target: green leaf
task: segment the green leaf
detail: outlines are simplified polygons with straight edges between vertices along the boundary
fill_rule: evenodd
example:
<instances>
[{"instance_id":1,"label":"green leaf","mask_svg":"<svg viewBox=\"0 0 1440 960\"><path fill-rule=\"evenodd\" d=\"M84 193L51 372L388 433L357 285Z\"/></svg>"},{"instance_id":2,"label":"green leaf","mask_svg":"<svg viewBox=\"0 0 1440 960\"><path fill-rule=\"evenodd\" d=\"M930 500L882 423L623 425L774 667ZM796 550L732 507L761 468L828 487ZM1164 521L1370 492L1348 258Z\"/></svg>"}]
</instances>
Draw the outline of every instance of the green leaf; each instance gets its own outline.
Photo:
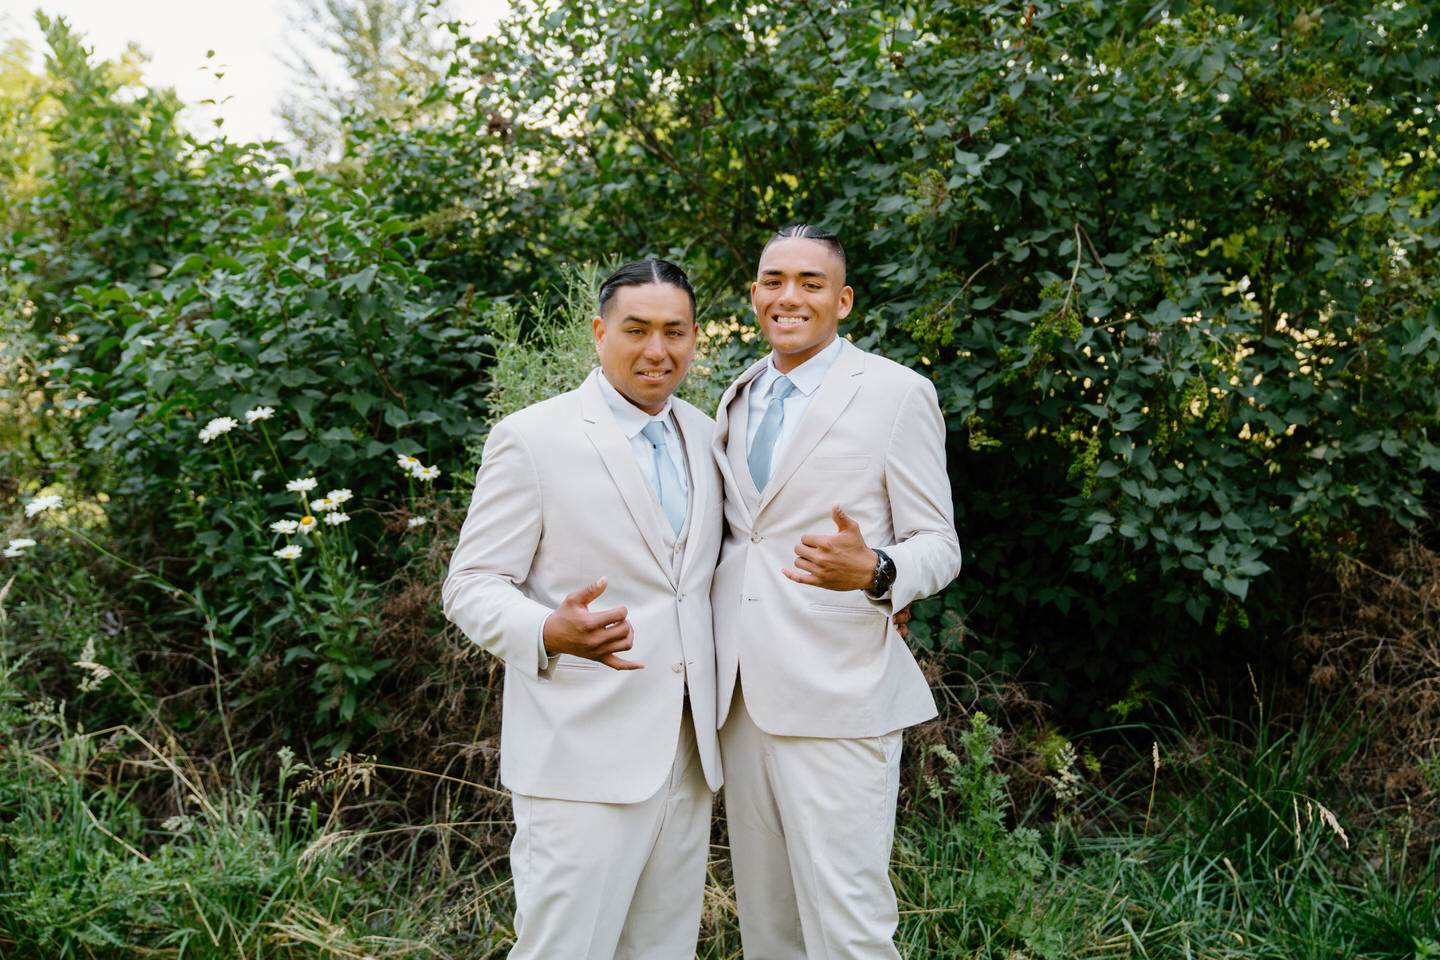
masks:
<instances>
[{"instance_id":1,"label":"green leaf","mask_svg":"<svg viewBox=\"0 0 1440 960\"><path fill-rule=\"evenodd\" d=\"M377 268L373 265L342 278L341 285L342 290L352 287L358 293L363 294L368 293L376 275Z\"/></svg>"},{"instance_id":2,"label":"green leaf","mask_svg":"<svg viewBox=\"0 0 1440 960\"><path fill-rule=\"evenodd\" d=\"M303 394L292 398L290 402L302 424L307 428L314 429L315 425L313 414L313 408L316 401L315 396Z\"/></svg>"},{"instance_id":3,"label":"green leaf","mask_svg":"<svg viewBox=\"0 0 1440 960\"><path fill-rule=\"evenodd\" d=\"M1192 594L1185 599L1184 606L1186 611L1196 623L1203 623L1205 611L1208 605L1208 601L1202 596Z\"/></svg>"},{"instance_id":4,"label":"green leaf","mask_svg":"<svg viewBox=\"0 0 1440 960\"><path fill-rule=\"evenodd\" d=\"M205 257L199 254L189 254L179 260L170 267L168 272L171 277L202 269L205 265L206 261Z\"/></svg>"}]
</instances>

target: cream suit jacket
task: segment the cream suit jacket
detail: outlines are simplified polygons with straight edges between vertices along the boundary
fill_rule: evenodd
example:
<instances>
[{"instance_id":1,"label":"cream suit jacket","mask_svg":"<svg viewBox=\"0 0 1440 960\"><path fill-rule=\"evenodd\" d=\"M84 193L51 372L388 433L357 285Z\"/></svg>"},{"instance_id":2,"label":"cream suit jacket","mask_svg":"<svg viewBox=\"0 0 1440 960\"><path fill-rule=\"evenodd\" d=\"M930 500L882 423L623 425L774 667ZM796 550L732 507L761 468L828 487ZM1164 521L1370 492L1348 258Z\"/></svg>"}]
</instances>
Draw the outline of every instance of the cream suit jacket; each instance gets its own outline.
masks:
<instances>
[{"instance_id":1,"label":"cream suit jacket","mask_svg":"<svg viewBox=\"0 0 1440 960\"><path fill-rule=\"evenodd\" d=\"M763 491L756 490L747 465L747 387L767 361L755 363L725 392L717 412L715 452L724 481L727 530L713 589L721 724L728 714L737 676L742 674L745 704L757 726L772 735L835 738L877 737L936 716L934 700L917 663L890 620L892 611L940 590L955 577L961 564L944 449L945 427L932 383L914 371L842 341L842 350L813 397ZM896 563L897 577L887 601L871 601L863 591L838 592L790 581L780 570L794 565L793 548L805 533L835 533L830 507L836 502L858 523L867 545L886 551Z\"/></svg>"},{"instance_id":2,"label":"cream suit jacket","mask_svg":"<svg viewBox=\"0 0 1440 960\"><path fill-rule=\"evenodd\" d=\"M445 613L469 638L505 662L501 754L501 781L514 792L555 799L617 803L636 803L654 795L670 772L676 753L688 678L689 702L706 779L713 790L722 784L716 736L715 671L710 590L723 527L718 476L711 452L714 422L694 407L676 398L671 406L689 466L690 488L683 554L676 558L670 525L597 385L598 368L579 388L521 410L497 423L487 440L472 500L442 591ZM561 654L542 671L538 646L543 622L568 594L606 575L609 586L590 609L627 608L635 646L621 656L645 663L644 670L617 671L590 660Z\"/></svg>"}]
</instances>

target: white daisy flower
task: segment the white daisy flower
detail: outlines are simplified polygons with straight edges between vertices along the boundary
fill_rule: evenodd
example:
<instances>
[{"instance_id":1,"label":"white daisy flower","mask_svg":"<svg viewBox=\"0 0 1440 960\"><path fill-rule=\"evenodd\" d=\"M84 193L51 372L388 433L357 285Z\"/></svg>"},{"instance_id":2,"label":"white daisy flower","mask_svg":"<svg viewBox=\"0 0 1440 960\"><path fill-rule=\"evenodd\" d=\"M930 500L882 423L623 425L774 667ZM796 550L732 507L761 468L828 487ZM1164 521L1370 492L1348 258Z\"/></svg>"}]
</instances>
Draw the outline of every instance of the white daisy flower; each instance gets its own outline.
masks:
<instances>
[{"instance_id":1,"label":"white daisy flower","mask_svg":"<svg viewBox=\"0 0 1440 960\"><path fill-rule=\"evenodd\" d=\"M328 525L337 526L347 522L351 519L345 512L334 512L326 515L324 520Z\"/></svg>"},{"instance_id":2,"label":"white daisy flower","mask_svg":"<svg viewBox=\"0 0 1440 960\"><path fill-rule=\"evenodd\" d=\"M426 481L430 481L439 477L441 473L440 468L433 466L423 467L414 471L414 475L419 479Z\"/></svg>"},{"instance_id":3,"label":"white daisy flower","mask_svg":"<svg viewBox=\"0 0 1440 960\"><path fill-rule=\"evenodd\" d=\"M314 477L309 477L289 481L286 485L286 489L291 492L306 492L315 489L317 482Z\"/></svg>"},{"instance_id":4,"label":"white daisy flower","mask_svg":"<svg viewBox=\"0 0 1440 960\"><path fill-rule=\"evenodd\" d=\"M310 501L310 506L313 511L320 512L324 512L336 509L341 505L330 498L326 497Z\"/></svg>"},{"instance_id":5,"label":"white daisy flower","mask_svg":"<svg viewBox=\"0 0 1440 960\"><path fill-rule=\"evenodd\" d=\"M292 544L276 550L272 553L276 558L283 559L298 559L302 554L302 547Z\"/></svg>"},{"instance_id":6,"label":"white daisy flower","mask_svg":"<svg viewBox=\"0 0 1440 960\"><path fill-rule=\"evenodd\" d=\"M312 516L307 515L299 520L298 527L299 532L307 534L317 526L317 520Z\"/></svg>"},{"instance_id":7,"label":"white daisy flower","mask_svg":"<svg viewBox=\"0 0 1440 960\"><path fill-rule=\"evenodd\" d=\"M337 504L342 504L353 498L353 494L349 488L340 488L328 492L326 498Z\"/></svg>"},{"instance_id":8,"label":"white daisy flower","mask_svg":"<svg viewBox=\"0 0 1440 960\"><path fill-rule=\"evenodd\" d=\"M227 416L212 419L199 433L199 439L206 444L215 438L228 432L238 426L238 420Z\"/></svg>"},{"instance_id":9,"label":"white daisy flower","mask_svg":"<svg viewBox=\"0 0 1440 960\"><path fill-rule=\"evenodd\" d=\"M423 465L416 457L408 455L402 455L397 457L397 466L404 472L412 474L421 469L423 469Z\"/></svg>"},{"instance_id":10,"label":"white daisy flower","mask_svg":"<svg viewBox=\"0 0 1440 960\"><path fill-rule=\"evenodd\" d=\"M408 528L415 528L424 525L428 522L428 518L421 516L412 516L407 521Z\"/></svg>"},{"instance_id":11,"label":"white daisy flower","mask_svg":"<svg viewBox=\"0 0 1440 960\"><path fill-rule=\"evenodd\" d=\"M58 495L48 494L35 497L25 506L26 517L31 517L48 510L60 508L63 504L63 498Z\"/></svg>"},{"instance_id":12,"label":"white daisy flower","mask_svg":"<svg viewBox=\"0 0 1440 960\"><path fill-rule=\"evenodd\" d=\"M270 524L270 528L273 532L288 535L296 532L299 525L297 521L285 519L276 521Z\"/></svg>"},{"instance_id":13,"label":"white daisy flower","mask_svg":"<svg viewBox=\"0 0 1440 960\"><path fill-rule=\"evenodd\" d=\"M37 544L36 540L29 538L16 538L8 540L8 546L13 549L21 550L25 548L31 547Z\"/></svg>"},{"instance_id":14,"label":"white daisy flower","mask_svg":"<svg viewBox=\"0 0 1440 960\"><path fill-rule=\"evenodd\" d=\"M20 557L24 552L22 549L14 547L8 547L1 551L0 554L8 558Z\"/></svg>"},{"instance_id":15,"label":"white daisy flower","mask_svg":"<svg viewBox=\"0 0 1440 960\"><path fill-rule=\"evenodd\" d=\"M259 406L248 411L244 414L248 426L256 421L271 419L274 415L274 409L267 406Z\"/></svg>"}]
</instances>

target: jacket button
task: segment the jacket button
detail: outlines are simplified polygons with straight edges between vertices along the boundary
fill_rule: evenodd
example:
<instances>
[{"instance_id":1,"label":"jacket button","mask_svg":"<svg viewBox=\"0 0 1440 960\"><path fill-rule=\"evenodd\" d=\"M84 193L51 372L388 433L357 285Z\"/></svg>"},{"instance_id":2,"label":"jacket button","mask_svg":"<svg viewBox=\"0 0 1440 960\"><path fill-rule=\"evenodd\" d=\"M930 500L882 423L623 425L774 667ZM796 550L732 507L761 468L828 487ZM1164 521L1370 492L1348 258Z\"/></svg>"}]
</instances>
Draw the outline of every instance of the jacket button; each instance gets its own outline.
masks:
<instances>
[{"instance_id":1,"label":"jacket button","mask_svg":"<svg viewBox=\"0 0 1440 960\"><path fill-rule=\"evenodd\" d=\"M760 534L756 533L752 533L751 540L752 543L758 543L762 542L764 538Z\"/></svg>"},{"instance_id":2,"label":"jacket button","mask_svg":"<svg viewBox=\"0 0 1440 960\"><path fill-rule=\"evenodd\" d=\"M684 666L683 662L678 661L673 663L671 668L673 673L679 674L684 671Z\"/></svg>"}]
</instances>

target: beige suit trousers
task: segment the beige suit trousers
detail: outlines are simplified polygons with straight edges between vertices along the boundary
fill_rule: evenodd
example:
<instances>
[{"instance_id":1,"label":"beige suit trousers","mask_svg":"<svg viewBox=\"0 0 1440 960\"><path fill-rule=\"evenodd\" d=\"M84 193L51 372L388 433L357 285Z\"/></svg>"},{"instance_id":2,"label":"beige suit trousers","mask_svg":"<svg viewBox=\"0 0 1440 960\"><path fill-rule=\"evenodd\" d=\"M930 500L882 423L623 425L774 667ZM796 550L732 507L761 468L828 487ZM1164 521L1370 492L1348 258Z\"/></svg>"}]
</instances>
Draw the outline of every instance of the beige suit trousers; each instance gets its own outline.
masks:
<instances>
[{"instance_id":1,"label":"beige suit trousers","mask_svg":"<svg viewBox=\"0 0 1440 960\"><path fill-rule=\"evenodd\" d=\"M902 735L897 731L877 737L840 739L774 736L754 725L738 685L729 715L720 735L726 777L724 793L744 955L747 960L899 960L893 941L899 915L889 874L894 828Z\"/></svg>"},{"instance_id":2,"label":"beige suit trousers","mask_svg":"<svg viewBox=\"0 0 1440 960\"><path fill-rule=\"evenodd\" d=\"M516 944L508 956L513 960L690 960L695 954L705 883L712 799L699 759L693 724L687 704L672 770L657 793L645 801L626 804L586 802L512 795L516 832L511 847L511 865L516 897Z\"/></svg>"}]
</instances>

